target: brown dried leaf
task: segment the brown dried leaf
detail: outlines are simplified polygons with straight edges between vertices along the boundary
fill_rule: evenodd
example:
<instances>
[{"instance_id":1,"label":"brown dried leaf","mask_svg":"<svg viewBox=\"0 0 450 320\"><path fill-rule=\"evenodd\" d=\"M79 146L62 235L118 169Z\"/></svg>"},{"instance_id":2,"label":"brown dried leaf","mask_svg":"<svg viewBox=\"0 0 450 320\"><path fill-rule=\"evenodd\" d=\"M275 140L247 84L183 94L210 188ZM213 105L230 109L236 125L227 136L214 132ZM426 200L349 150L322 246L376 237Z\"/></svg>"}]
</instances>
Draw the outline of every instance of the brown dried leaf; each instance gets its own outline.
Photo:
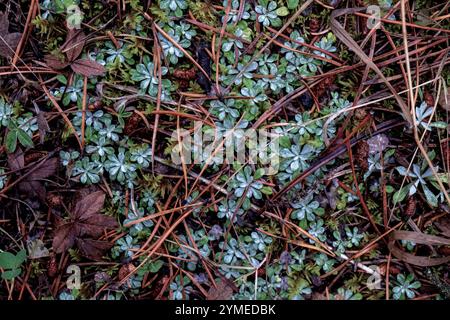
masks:
<instances>
[{"instance_id":1,"label":"brown dried leaf","mask_svg":"<svg viewBox=\"0 0 450 320\"><path fill-rule=\"evenodd\" d=\"M435 223L437 227L445 237L450 237L450 219L447 214L447 216L440 219Z\"/></svg>"},{"instance_id":2,"label":"brown dried leaf","mask_svg":"<svg viewBox=\"0 0 450 320\"><path fill-rule=\"evenodd\" d=\"M76 220L83 220L87 219L91 216L98 213L103 207L104 202L105 198L105 194L101 191L97 191L88 195L77 202L74 209L71 214L71 217Z\"/></svg>"},{"instance_id":3,"label":"brown dried leaf","mask_svg":"<svg viewBox=\"0 0 450 320\"><path fill-rule=\"evenodd\" d=\"M77 221L81 229L80 236L87 235L94 236L92 237L97 237L101 235L105 229L112 229L118 226L115 218L111 217L101 214L94 214L85 219Z\"/></svg>"},{"instance_id":4,"label":"brown dried leaf","mask_svg":"<svg viewBox=\"0 0 450 320\"><path fill-rule=\"evenodd\" d=\"M50 158L46 160L41 164L39 168L35 170L28 176L27 180L33 181L47 178L55 174L58 166L58 159L59 158L55 157L54 158Z\"/></svg>"},{"instance_id":5,"label":"brown dried leaf","mask_svg":"<svg viewBox=\"0 0 450 320\"><path fill-rule=\"evenodd\" d=\"M232 297L233 293L233 288L227 283L223 280L217 282L217 288L213 286L209 289L208 294L206 298L208 300L228 300Z\"/></svg>"},{"instance_id":6,"label":"brown dried leaf","mask_svg":"<svg viewBox=\"0 0 450 320\"><path fill-rule=\"evenodd\" d=\"M79 57L82 52L85 44L86 42L86 37L84 33L82 31L73 29L69 29L65 45L61 48L66 54L68 62L72 62Z\"/></svg>"},{"instance_id":7,"label":"brown dried leaf","mask_svg":"<svg viewBox=\"0 0 450 320\"><path fill-rule=\"evenodd\" d=\"M69 64L67 61L62 61L57 57L53 55L45 55L44 60L47 65L51 68L55 70L58 70L66 68Z\"/></svg>"},{"instance_id":8,"label":"brown dried leaf","mask_svg":"<svg viewBox=\"0 0 450 320\"><path fill-rule=\"evenodd\" d=\"M44 143L46 133L51 130L46 119L45 114L44 112L40 111L37 115L37 121L39 132L40 144Z\"/></svg>"},{"instance_id":9,"label":"brown dried leaf","mask_svg":"<svg viewBox=\"0 0 450 320\"><path fill-rule=\"evenodd\" d=\"M90 77L91 76L98 76L103 75L106 71L106 69L100 64L95 61L86 59L79 59L73 62L72 61L71 67L73 71L84 76Z\"/></svg>"},{"instance_id":10,"label":"brown dried leaf","mask_svg":"<svg viewBox=\"0 0 450 320\"><path fill-rule=\"evenodd\" d=\"M421 233L420 232L402 231L394 231L391 235L390 243L388 243L388 247L391 252L395 257L408 263L414 265L425 267L435 266L443 264L450 262L450 257L441 257L419 256L406 252L400 248L395 244L396 240L404 240L413 242L418 244L435 245L450 245L450 239L445 238Z\"/></svg>"},{"instance_id":11,"label":"brown dried leaf","mask_svg":"<svg viewBox=\"0 0 450 320\"><path fill-rule=\"evenodd\" d=\"M97 191L86 196L77 202L74 209L70 214L71 222L62 224L56 231L54 241L54 248L60 252L64 251L76 244L85 257L96 260L101 259L103 253L106 249L110 248L110 244L107 242L83 238L86 236L99 237L105 229L111 229L119 227L115 218L98 213L102 209L106 195L102 191ZM67 238L66 242L63 238Z\"/></svg>"},{"instance_id":12,"label":"brown dried leaf","mask_svg":"<svg viewBox=\"0 0 450 320\"><path fill-rule=\"evenodd\" d=\"M101 260L103 255L105 251L111 248L113 246L109 242L90 239L87 239L77 238L76 241L77 246L84 257L94 260Z\"/></svg>"},{"instance_id":13,"label":"brown dried leaf","mask_svg":"<svg viewBox=\"0 0 450 320\"><path fill-rule=\"evenodd\" d=\"M6 13L2 12L0 12L0 35L8 34L9 32L9 23L8 16Z\"/></svg>"},{"instance_id":14,"label":"brown dried leaf","mask_svg":"<svg viewBox=\"0 0 450 320\"><path fill-rule=\"evenodd\" d=\"M22 33L8 33L6 34L0 34L0 56L2 56L6 58L9 58L13 56L22 36Z\"/></svg>"},{"instance_id":15,"label":"brown dried leaf","mask_svg":"<svg viewBox=\"0 0 450 320\"><path fill-rule=\"evenodd\" d=\"M28 195L28 197L36 197L42 200L45 200L46 196L46 190L44 186L40 181L34 180L25 180L21 182L20 182L18 186L19 190L23 193Z\"/></svg>"},{"instance_id":16,"label":"brown dried leaf","mask_svg":"<svg viewBox=\"0 0 450 320\"><path fill-rule=\"evenodd\" d=\"M8 163L10 170L15 171L22 169L25 165L24 155L23 151L20 147L16 149L14 153L8 153L7 158Z\"/></svg>"},{"instance_id":17,"label":"brown dried leaf","mask_svg":"<svg viewBox=\"0 0 450 320\"><path fill-rule=\"evenodd\" d=\"M76 237L75 233L76 229L73 222L68 222L70 223L65 223L61 225L56 229L52 244L53 248L56 253L61 253L72 247L74 245Z\"/></svg>"}]
</instances>

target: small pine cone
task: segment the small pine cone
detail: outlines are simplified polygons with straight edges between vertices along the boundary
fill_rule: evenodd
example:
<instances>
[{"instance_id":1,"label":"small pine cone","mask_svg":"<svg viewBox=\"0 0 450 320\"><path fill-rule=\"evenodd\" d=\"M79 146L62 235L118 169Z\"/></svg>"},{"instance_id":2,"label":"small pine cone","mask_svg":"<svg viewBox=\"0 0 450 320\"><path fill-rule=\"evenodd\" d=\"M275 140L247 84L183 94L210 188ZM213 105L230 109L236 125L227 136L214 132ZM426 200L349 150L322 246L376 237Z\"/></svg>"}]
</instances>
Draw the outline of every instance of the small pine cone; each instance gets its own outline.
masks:
<instances>
[{"instance_id":1,"label":"small pine cone","mask_svg":"<svg viewBox=\"0 0 450 320\"><path fill-rule=\"evenodd\" d=\"M429 107L433 107L435 103L435 100L432 94L427 91L426 91L424 95L424 100Z\"/></svg>"},{"instance_id":2,"label":"small pine cone","mask_svg":"<svg viewBox=\"0 0 450 320\"><path fill-rule=\"evenodd\" d=\"M88 104L88 109L91 111L95 111L101 108L102 107L102 103L101 100L96 100L95 102L89 105Z\"/></svg>"},{"instance_id":3,"label":"small pine cone","mask_svg":"<svg viewBox=\"0 0 450 320\"><path fill-rule=\"evenodd\" d=\"M265 268L259 268L258 270L257 268L258 276L261 277L265 277L266 273Z\"/></svg>"},{"instance_id":4,"label":"small pine cone","mask_svg":"<svg viewBox=\"0 0 450 320\"><path fill-rule=\"evenodd\" d=\"M28 164L39 160L46 155L42 152L34 152L26 155L25 154L24 160L25 164Z\"/></svg>"},{"instance_id":5,"label":"small pine cone","mask_svg":"<svg viewBox=\"0 0 450 320\"><path fill-rule=\"evenodd\" d=\"M317 33L319 31L320 27L320 23L318 19L314 18L312 18L309 23L309 26L310 32L315 33Z\"/></svg>"},{"instance_id":6,"label":"small pine cone","mask_svg":"<svg viewBox=\"0 0 450 320\"><path fill-rule=\"evenodd\" d=\"M415 214L416 208L416 201L414 197L409 197L407 201L406 209L405 210L405 215L409 217L411 217Z\"/></svg>"},{"instance_id":7,"label":"small pine cone","mask_svg":"<svg viewBox=\"0 0 450 320\"><path fill-rule=\"evenodd\" d=\"M389 269L390 273L391 274L396 275L400 273L401 271L400 269L396 267L391 265Z\"/></svg>"},{"instance_id":8,"label":"small pine cone","mask_svg":"<svg viewBox=\"0 0 450 320\"><path fill-rule=\"evenodd\" d=\"M196 71L195 68L191 68L189 69L184 70L182 69L178 69L174 70L173 74L175 78L186 80L190 80L195 79L196 75Z\"/></svg>"},{"instance_id":9,"label":"small pine cone","mask_svg":"<svg viewBox=\"0 0 450 320\"><path fill-rule=\"evenodd\" d=\"M53 208L56 207L61 207L61 206L63 202L63 197L60 195L53 193L49 193L46 198L48 206Z\"/></svg>"},{"instance_id":10,"label":"small pine cone","mask_svg":"<svg viewBox=\"0 0 450 320\"><path fill-rule=\"evenodd\" d=\"M141 119L139 115L137 113L133 113L131 117L129 117L124 129L124 134L128 135L132 133L137 127L137 125Z\"/></svg>"},{"instance_id":11,"label":"small pine cone","mask_svg":"<svg viewBox=\"0 0 450 320\"><path fill-rule=\"evenodd\" d=\"M354 157L356 163L363 171L367 171L368 169L368 162L369 146L367 142L365 141L360 141L356 146L356 151Z\"/></svg>"},{"instance_id":12,"label":"small pine cone","mask_svg":"<svg viewBox=\"0 0 450 320\"><path fill-rule=\"evenodd\" d=\"M189 81L184 79L179 79L178 81L179 89L183 90L187 90L185 89L189 88Z\"/></svg>"},{"instance_id":13,"label":"small pine cone","mask_svg":"<svg viewBox=\"0 0 450 320\"><path fill-rule=\"evenodd\" d=\"M47 265L47 273L50 278L54 278L56 275L58 271L58 264L55 255L52 255Z\"/></svg>"}]
</instances>

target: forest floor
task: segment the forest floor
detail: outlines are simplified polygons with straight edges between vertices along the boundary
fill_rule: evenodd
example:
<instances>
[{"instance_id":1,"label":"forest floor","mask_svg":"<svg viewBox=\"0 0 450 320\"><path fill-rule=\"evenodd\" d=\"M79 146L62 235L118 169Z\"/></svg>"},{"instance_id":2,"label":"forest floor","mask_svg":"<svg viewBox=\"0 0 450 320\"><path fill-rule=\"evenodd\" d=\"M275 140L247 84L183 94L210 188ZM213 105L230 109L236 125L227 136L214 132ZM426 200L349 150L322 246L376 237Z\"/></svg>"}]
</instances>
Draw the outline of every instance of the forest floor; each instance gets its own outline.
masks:
<instances>
[{"instance_id":1,"label":"forest floor","mask_svg":"<svg viewBox=\"0 0 450 320\"><path fill-rule=\"evenodd\" d=\"M449 191L450 145L449 130L450 92L450 2L435 0L222 0L15 0L3 0L0 7L0 300L17 300L252 299L327 300L424 299L450 299L450 202Z\"/></svg>"}]
</instances>

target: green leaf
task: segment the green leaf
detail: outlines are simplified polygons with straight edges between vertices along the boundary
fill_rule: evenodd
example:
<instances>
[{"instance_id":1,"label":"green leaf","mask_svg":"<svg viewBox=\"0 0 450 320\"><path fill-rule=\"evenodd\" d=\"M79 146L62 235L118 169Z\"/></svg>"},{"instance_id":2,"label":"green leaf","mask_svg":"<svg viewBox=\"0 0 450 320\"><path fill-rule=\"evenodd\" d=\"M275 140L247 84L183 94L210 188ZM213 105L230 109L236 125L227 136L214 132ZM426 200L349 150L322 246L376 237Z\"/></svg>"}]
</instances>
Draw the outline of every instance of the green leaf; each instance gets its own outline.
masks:
<instances>
[{"instance_id":1,"label":"green leaf","mask_svg":"<svg viewBox=\"0 0 450 320\"><path fill-rule=\"evenodd\" d=\"M430 123L430 126L433 127L441 129L447 129L448 125L448 123L441 121L436 122Z\"/></svg>"},{"instance_id":2,"label":"green leaf","mask_svg":"<svg viewBox=\"0 0 450 320\"><path fill-rule=\"evenodd\" d=\"M20 265L26 261L27 259L27 255L26 250L22 250L20 251L16 254L16 258L19 265Z\"/></svg>"},{"instance_id":3,"label":"green leaf","mask_svg":"<svg viewBox=\"0 0 450 320\"><path fill-rule=\"evenodd\" d=\"M20 275L22 271L21 268L17 268L12 270L6 271L1 274L1 278L5 280L11 280L16 277Z\"/></svg>"},{"instance_id":4,"label":"green leaf","mask_svg":"<svg viewBox=\"0 0 450 320\"><path fill-rule=\"evenodd\" d=\"M149 264L148 271L152 273L157 273L161 268L164 264L165 263L161 260L157 260Z\"/></svg>"},{"instance_id":5,"label":"green leaf","mask_svg":"<svg viewBox=\"0 0 450 320\"><path fill-rule=\"evenodd\" d=\"M67 78L63 75L61 74L56 76L57 80L59 80L62 84L67 85Z\"/></svg>"},{"instance_id":6,"label":"green leaf","mask_svg":"<svg viewBox=\"0 0 450 320\"><path fill-rule=\"evenodd\" d=\"M433 207L437 207L438 205L438 200L436 196L433 193L427 186L422 184L423 191L428 203Z\"/></svg>"},{"instance_id":7,"label":"green leaf","mask_svg":"<svg viewBox=\"0 0 450 320\"><path fill-rule=\"evenodd\" d=\"M403 188L399 190L394 194L393 199L395 205L397 203L403 201L408 193L409 188L405 187L403 187Z\"/></svg>"},{"instance_id":8,"label":"green leaf","mask_svg":"<svg viewBox=\"0 0 450 320\"><path fill-rule=\"evenodd\" d=\"M284 7L280 7L276 10L276 14L279 16L287 16L289 13L289 11L287 7L283 6Z\"/></svg>"},{"instance_id":9,"label":"green leaf","mask_svg":"<svg viewBox=\"0 0 450 320\"><path fill-rule=\"evenodd\" d=\"M0 255L0 267L4 269L13 269L17 268L20 264L17 264L17 260L15 255L9 252L1 252Z\"/></svg>"},{"instance_id":10,"label":"green leaf","mask_svg":"<svg viewBox=\"0 0 450 320\"><path fill-rule=\"evenodd\" d=\"M291 146L291 144L289 136L285 135L287 136L281 136L279 139L279 143L281 147L286 148L290 148Z\"/></svg>"},{"instance_id":11,"label":"green leaf","mask_svg":"<svg viewBox=\"0 0 450 320\"><path fill-rule=\"evenodd\" d=\"M264 168L260 168L256 170L254 177L254 179L258 179L262 177L263 176L265 172Z\"/></svg>"},{"instance_id":12,"label":"green leaf","mask_svg":"<svg viewBox=\"0 0 450 320\"><path fill-rule=\"evenodd\" d=\"M260 189L260 190L263 194L270 195L273 193L272 188L267 186L265 186Z\"/></svg>"},{"instance_id":13,"label":"green leaf","mask_svg":"<svg viewBox=\"0 0 450 320\"><path fill-rule=\"evenodd\" d=\"M6 148L7 152L12 153L16 150L17 144L17 130L12 130L8 132L5 142L6 142Z\"/></svg>"},{"instance_id":14,"label":"green leaf","mask_svg":"<svg viewBox=\"0 0 450 320\"><path fill-rule=\"evenodd\" d=\"M15 255L9 252L1 252L0 255L0 267L4 269L15 269L19 267L25 261L27 257L26 252L25 250L21 250Z\"/></svg>"},{"instance_id":15,"label":"green leaf","mask_svg":"<svg viewBox=\"0 0 450 320\"><path fill-rule=\"evenodd\" d=\"M290 9L295 9L298 5L299 4L299 0L287 0L287 7Z\"/></svg>"},{"instance_id":16,"label":"green leaf","mask_svg":"<svg viewBox=\"0 0 450 320\"><path fill-rule=\"evenodd\" d=\"M23 130L19 128L18 130L17 128L17 136L20 143L25 147L31 147L33 146L33 142L30 136Z\"/></svg>"},{"instance_id":17,"label":"green leaf","mask_svg":"<svg viewBox=\"0 0 450 320\"><path fill-rule=\"evenodd\" d=\"M393 192L394 190L394 188L392 186L388 185L386 185L386 193L390 193L389 194Z\"/></svg>"}]
</instances>

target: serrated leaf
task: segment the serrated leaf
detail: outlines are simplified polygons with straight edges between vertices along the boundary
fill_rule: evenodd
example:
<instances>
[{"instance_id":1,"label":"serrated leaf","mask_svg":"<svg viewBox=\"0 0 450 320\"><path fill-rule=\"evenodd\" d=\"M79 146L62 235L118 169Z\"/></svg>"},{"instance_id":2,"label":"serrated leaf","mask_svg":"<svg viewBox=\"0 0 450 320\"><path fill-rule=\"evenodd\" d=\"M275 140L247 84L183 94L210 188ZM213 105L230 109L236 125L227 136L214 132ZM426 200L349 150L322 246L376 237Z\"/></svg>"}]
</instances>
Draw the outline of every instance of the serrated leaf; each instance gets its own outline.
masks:
<instances>
[{"instance_id":1,"label":"serrated leaf","mask_svg":"<svg viewBox=\"0 0 450 320\"><path fill-rule=\"evenodd\" d=\"M95 61L86 59L79 59L75 61L71 64L71 66L72 70L77 73L87 77L94 76L99 76L103 75L106 71L106 70L102 65Z\"/></svg>"},{"instance_id":2,"label":"serrated leaf","mask_svg":"<svg viewBox=\"0 0 450 320\"><path fill-rule=\"evenodd\" d=\"M86 37L84 33L82 31L73 29L69 29L67 36L66 43L61 49L66 52L67 59L70 63L71 62L75 61L82 52L86 41Z\"/></svg>"},{"instance_id":3,"label":"serrated leaf","mask_svg":"<svg viewBox=\"0 0 450 320\"><path fill-rule=\"evenodd\" d=\"M23 130L19 128L17 130L17 137L20 143L25 147L31 147L33 146L33 142L30 136Z\"/></svg>"},{"instance_id":4,"label":"serrated leaf","mask_svg":"<svg viewBox=\"0 0 450 320\"><path fill-rule=\"evenodd\" d=\"M5 141L6 143L5 145L7 152L12 153L16 150L17 144L17 130L10 130L7 134Z\"/></svg>"}]
</instances>

